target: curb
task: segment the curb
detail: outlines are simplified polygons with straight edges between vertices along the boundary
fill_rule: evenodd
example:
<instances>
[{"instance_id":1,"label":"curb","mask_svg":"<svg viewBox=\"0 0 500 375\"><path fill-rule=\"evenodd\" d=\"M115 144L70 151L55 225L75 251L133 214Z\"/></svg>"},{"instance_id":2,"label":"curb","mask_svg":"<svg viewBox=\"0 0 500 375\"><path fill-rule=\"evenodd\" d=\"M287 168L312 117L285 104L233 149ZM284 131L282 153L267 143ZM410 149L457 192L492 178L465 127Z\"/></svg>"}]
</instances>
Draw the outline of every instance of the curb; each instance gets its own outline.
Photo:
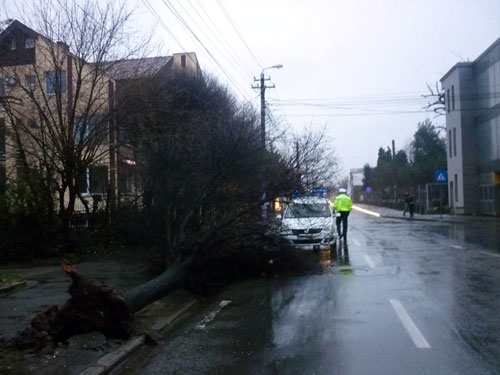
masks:
<instances>
[{"instance_id":1,"label":"curb","mask_svg":"<svg viewBox=\"0 0 500 375\"><path fill-rule=\"evenodd\" d=\"M417 221L436 222L455 222L457 221L446 220L421 218L421 217L416 218L416 217L411 218L407 217L408 218L402 217L389 215L385 215L381 214L380 217L383 218L397 219L401 220L412 221Z\"/></svg>"},{"instance_id":2,"label":"curb","mask_svg":"<svg viewBox=\"0 0 500 375\"><path fill-rule=\"evenodd\" d=\"M107 374L121 363L133 353L146 343L146 335L143 335L129 340L116 350L109 353L97 360L96 364L79 373L79 375L105 375ZM159 332L175 322L179 317L185 313L199 301L194 299L186 303L170 315L164 318L158 319L152 326L152 331Z\"/></svg>"},{"instance_id":3,"label":"curb","mask_svg":"<svg viewBox=\"0 0 500 375\"><path fill-rule=\"evenodd\" d=\"M136 338L130 340L120 348L102 357L97 361L96 365L88 368L79 374L81 375L102 375L106 374L113 369L126 358L145 343L146 339L145 334Z\"/></svg>"},{"instance_id":4,"label":"curb","mask_svg":"<svg viewBox=\"0 0 500 375\"><path fill-rule=\"evenodd\" d=\"M453 223L466 225L472 222L481 222L481 220L473 220L467 221L463 220L459 220L448 218L441 219L437 218L434 218L416 217L411 218L407 217L403 217L391 215L385 215L381 214L380 217L383 218L397 219L401 220L412 221L438 222L440 222ZM495 220L491 220L489 221L493 221Z\"/></svg>"},{"instance_id":5,"label":"curb","mask_svg":"<svg viewBox=\"0 0 500 375\"><path fill-rule=\"evenodd\" d=\"M0 287L0 294L2 294L7 293L20 288L26 285L26 283L25 281L21 281L19 282L15 282L9 283L6 285Z\"/></svg>"},{"instance_id":6,"label":"curb","mask_svg":"<svg viewBox=\"0 0 500 375\"><path fill-rule=\"evenodd\" d=\"M158 320L152 327L153 330L158 332L170 325L195 304L197 303L197 300L192 300L179 308L179 310L178 310L171 315L165 318L161 319Z\"/></svg>"}]
</instances>

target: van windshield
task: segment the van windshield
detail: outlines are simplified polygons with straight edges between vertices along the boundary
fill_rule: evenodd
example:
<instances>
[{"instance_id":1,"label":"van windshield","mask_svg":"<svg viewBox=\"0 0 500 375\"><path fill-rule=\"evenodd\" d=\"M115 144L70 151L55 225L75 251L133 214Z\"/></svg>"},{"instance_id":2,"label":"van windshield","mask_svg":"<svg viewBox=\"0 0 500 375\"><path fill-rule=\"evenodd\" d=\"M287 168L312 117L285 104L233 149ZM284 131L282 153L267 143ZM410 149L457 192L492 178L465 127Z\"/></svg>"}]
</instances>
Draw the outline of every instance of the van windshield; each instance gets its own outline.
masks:
<instances>
[{"instance_id":1,"label":"van windshield","mask_svg":"<svg viewBox=\"0 0 500 375\"><path fill-rule=\"evenodd\" d=\"M294 203L289 205L285 213L284 218L298 218L321 217L327 217L331 216L331 212L327 203L320 203L302 204Z\"/></svg>"}]
</instances>

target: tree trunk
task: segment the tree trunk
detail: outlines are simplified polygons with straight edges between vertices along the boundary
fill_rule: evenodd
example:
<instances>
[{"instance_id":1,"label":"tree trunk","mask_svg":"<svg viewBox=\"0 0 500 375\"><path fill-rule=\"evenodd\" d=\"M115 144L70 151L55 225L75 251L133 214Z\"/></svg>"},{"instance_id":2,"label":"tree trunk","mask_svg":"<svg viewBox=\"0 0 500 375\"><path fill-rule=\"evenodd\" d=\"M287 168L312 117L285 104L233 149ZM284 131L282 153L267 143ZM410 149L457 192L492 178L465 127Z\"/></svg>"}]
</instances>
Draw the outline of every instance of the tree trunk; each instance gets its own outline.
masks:
<instances>
[{"instance_id":1,"label":"tree trunk","mask_svg":"<svg viewBox=\"0 0 500 375\"><path fill-rule=\"evenodd\" d=\"M183 286L186 279L186 264L174 263L164 272L155 278L145 283L140 285L125 293L124 292L124 297L129 307L131 312L135 312L141 309L147 305L166 295L170 292Z\"/></svg>"}]
</instances>

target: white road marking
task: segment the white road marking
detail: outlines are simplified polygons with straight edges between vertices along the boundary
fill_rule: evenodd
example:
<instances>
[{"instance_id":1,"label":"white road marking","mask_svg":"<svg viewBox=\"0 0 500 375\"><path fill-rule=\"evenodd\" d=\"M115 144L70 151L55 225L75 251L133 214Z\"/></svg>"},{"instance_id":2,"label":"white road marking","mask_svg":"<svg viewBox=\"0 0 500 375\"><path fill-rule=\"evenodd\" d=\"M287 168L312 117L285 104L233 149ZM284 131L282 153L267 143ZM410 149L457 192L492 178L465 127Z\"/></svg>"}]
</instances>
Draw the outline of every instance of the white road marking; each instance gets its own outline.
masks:
<instances>
[{"instance_id":1,"label":"white road marking","mask_svg":"<svg viewBox=\"0 0 500 375\"><path fill-rule=\"evenodd\" d=\"M381 215L378 213L361 208L353 205L352 208L358 211L371 215L376 217L380 217Z\"/></svg>"},{"instance_id":2,"label":"white road marking","mask_svg":"<svg viewBox=\"0 0 500 375\"><path fill-rule=\"evenodd\" d=\"M353 242L356 246L360 246L360 243L357 239L353 238L352 240Z\"/></svg>"},{"instance_id":3,"label":"white road marking","mask_svg":"<svg viewBox=\"0 0 500 375\"><path fill-rule=\"evenodd\" d=\"M364 258L369 267L373 269L376 268L376 267L370 256L365 254L366 255L363 255Z\"/></svg>"},{"instance_id":4,"label":"white road marking","mask_svg":"<svg viewBox=\"0 0 500 375\"><path fill-rule=\"evenodd\" d=\"M500 258L500 254L493 253L485 251L481 251L482 254L494 257L496 257Z\"/></svg>"},{"instance_id":5,"label":"white road marking","mask_svg":"<svg viewBox=\"0 0 500 375\"><path fill-rule=\"evenodd\" d=\"M390 303L398 316L401 322L407 331L410 337L413 341L416 347L420 349L426 349L431 347L409 315L405 309L400 301L396 299L390 299Z\"/></svg>"},{"instance_id":6,"label":"white road marking","mask_svg":"<svg viewBox=\"0 0 500 375\"><path fill-rule=\"evenodd\" d=\"M450 247L457 249L463 249L463 247L458 245L450 245Z\"/></svg>"},{"instance_id":7,"label":"white road marking","mask_svg":"<svg viewBox=\"0 0 500 375\"><path fill-rule=\"evenodd\" d=\"M222 300L219 304L219 306L213 311L208 314L201 322L197 324L195 328L198 329L203 329L209 323L214 320L216 315L220 312L222 308L230 304L232 302L228 300Z\"/></svg>"}]
</instances>

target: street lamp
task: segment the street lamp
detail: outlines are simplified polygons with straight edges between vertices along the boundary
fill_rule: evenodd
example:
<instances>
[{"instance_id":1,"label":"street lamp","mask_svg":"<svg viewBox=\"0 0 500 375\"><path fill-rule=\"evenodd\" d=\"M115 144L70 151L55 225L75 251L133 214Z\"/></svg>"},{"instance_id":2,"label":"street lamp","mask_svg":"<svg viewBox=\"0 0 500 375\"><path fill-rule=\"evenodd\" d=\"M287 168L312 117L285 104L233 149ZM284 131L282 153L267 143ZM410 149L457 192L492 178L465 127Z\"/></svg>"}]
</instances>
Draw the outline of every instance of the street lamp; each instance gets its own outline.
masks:
<instances>
[{"instance_id":1,"label":"street lamp","mask_svg":"<svg viewBox=\"0 0 500 375\"><path fill-rule=\"evenodd\" d=\"M260 88L261 104L261 144L264 149L266 145L266 140L265 117L266 113L265 98L265 92L266 88L273 88L275 87L274 83L272 86L266 86L265 83L266 80L270 80L270 78L265 79L264 71L270 69L280 69L284 66L282 64L278 64L262 69L260 77L260 86L251 86L254 88ZM254 81L258 81L258 80L254 78Z\"/></svg>"},{"instance_id":2,"label":"street lamp","mask_svg":"<svg viewBox=\"0 0 500 375\"><path fill-rule=\"evenodd\" d=\"M276 65L275 65L262 69L262 73L263 72L268 69L280 69L284 66L282 64L278 64Z\"/></svg>"}]
</instances>

